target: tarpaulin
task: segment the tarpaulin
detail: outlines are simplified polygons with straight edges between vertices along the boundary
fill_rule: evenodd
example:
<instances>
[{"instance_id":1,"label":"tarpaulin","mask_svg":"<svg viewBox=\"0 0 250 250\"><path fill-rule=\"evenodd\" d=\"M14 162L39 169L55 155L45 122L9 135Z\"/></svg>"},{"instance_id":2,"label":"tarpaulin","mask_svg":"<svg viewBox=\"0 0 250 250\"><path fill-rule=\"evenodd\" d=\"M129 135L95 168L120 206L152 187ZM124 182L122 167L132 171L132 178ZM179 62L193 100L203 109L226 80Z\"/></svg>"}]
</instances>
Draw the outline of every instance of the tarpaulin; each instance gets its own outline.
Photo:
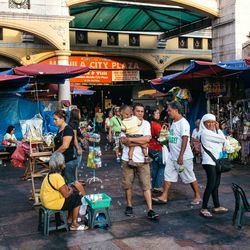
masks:
<instances>
[{"instance_id":1,"label":"tarpaulin","mask_svg":"<svg viewBox=\"0 0 250 250\"><path fill-rule=\"evenodd\" d=\"M15 126L15 134L18 139L22 137L19 120L20 121L21 120L31 119L34 115L38 113L42 113L43 108L43 104L41 103L33 102L25 99L21 97L14 96L10 96L6 95L8 96L1 96L0 99L0 118L1 116L0 123L0 140L3 137L8 126L11 125Z\"/></svg>"},{"instance_id":2,"label":"tarpaulin","mask_svg":"<svg viewBox=\"0 0 250 250\"><path fill-rule=\"evenodd\" d=\"M176 85L176 83L180 83L183 81L193 79L206 78L213 77L218 78L222 78L231 76L236 75L242 75L246 73L250 74L250 66L243 60L238 61L234 61L222 62L217 64L212 62L198 61L191 61L191 63L186 69L181 72L165 76L164 77L151 80L151 86L156 89L162 92L168 92L170 88Z\"/></svg>"},{"instance_id":3,"label":"tarpaulin","mask_svg":"<svg viewBox=\"0 0 250 250\"><path fill-rule=\"evenodd\" d=\"M19 67L13 69L16 75L27 75L31 76L48 77L54 77L60 79L65 79L70 78L84 74L90 71L88 67L79 67L64 65L43 64L37 64L39 63L36 64L31 64Z\"/></svg>"}]
</instances>

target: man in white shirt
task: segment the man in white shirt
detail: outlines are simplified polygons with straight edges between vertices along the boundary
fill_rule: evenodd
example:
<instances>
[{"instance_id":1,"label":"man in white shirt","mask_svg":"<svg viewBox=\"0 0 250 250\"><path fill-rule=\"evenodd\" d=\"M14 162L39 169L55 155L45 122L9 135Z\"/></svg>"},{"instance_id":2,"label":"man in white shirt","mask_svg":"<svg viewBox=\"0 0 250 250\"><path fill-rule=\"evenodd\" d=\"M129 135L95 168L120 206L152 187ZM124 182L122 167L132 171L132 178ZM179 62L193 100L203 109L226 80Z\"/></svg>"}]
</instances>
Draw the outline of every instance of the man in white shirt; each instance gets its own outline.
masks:
<instances>
[{"instance_id":1,"label":"man in white shirt","mask_svg":"<svg viewBox=\"0 0 250 250\"><path fill-rule=\"evenodd\" d=\"M150 168L149 163L144 162L145 160L144 155L140 146L149 142L151 138L151 131L149 122L143 119L144 115L144 107L142 104L136 103L133 108L134 114L138 119L142 121L141 129L141 133L143 136L134 138L130 137L126 137L124 133L121 136L121 143L124 145L122 155L122 160L121 164L122 172L122 184L125 191L127 206L125 211L125 215L129 216L133 216L132 199L132 191L134 179L137 174L141 187L143 191L144 197L146 201L148 209L148 218L153 219L158 218L158 214L152 210L151 184ZM128 165L129 158L128 154L129 146L135 146L132 160L136 164L132 166Z\"/></svg>"},{"instance_id":2,"label":"man in white shirt","mask_svg":"<svg viewBox=\"0 0 250 250\"><path fill-rule=\"evenodd\" d=\"M169 190L172 182L178 182L178 174L182 180L186 184L190 184L194 192L194 196L193 200L190 204L197 205L201 202L201 198L199 189L198 185L193 169L193 155L190 144L190 127L188 121L183 117L181 113L182 107L180 103L174 101L168 104L168 113L173 122L170 128L170 132L168 140L169 144L170 153L165 168L164 175L164 179L163 192L161 196L157 198L153 198L154 202L158 204L163 204L167 203Z\"/></svg>"}]
</instances>

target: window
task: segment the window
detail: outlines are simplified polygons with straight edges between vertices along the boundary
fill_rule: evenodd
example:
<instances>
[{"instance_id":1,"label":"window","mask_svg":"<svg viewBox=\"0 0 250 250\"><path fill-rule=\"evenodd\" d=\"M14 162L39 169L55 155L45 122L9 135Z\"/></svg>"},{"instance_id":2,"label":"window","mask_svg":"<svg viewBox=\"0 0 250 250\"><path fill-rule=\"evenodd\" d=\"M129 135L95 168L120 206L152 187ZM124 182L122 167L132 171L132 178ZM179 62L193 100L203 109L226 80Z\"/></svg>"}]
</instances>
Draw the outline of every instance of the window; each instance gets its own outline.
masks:
<instances>
[{"instance_id":1,"label":"window","mask_svg":"<svg viewBox=\"0 0 250 250\"><path fill-rule=\"evenodd\" d=\"M88 44L88 32L86 31L76 31L75 36L77 45L78 44Z\"/></svg>"},{"instance_id":2,"label":"window","mask_svg":"<svg viewBox=\"0 0 250 250\"><path fill-rule=\"evenodd\" d=\"M212 38L208 39L208 49L211 50L212 50L212 39L210 39Z\"/></svg>"},{"instance_id":3,"label":"window","mask_svg":"<svg viewBox=\"0 0 250 250\"><path fill-rule=\"evenodd\" d=\"M107 45L117 45L119 44L118 33L108 33L107 36Z\"/></svg>"},{"instance_id":4,"label":"window","mask_svg":"<svg viewBox=\"0 0 250 250\"><path fill-rule=\"evenodd\" d=\"M188 48L188 38L186 37L179 37L179 41L178 45L179 43L179 48Z\"/></svg>"},{"instance_id":5,"label":"window","mask_svg":"<svg viewBox=\"0 0 250 250\"><path fill-rule=\"evenodd\" d=\"M194 38L193 41L193 48L196 49L202 49L202 38Z\"/></svg>"},{"instance_id":6,"label":"window","mask_svg":"<svg viewBox=\"0 0 250 250\"><path fill-rule=\"evenodd\" d=\"M3 40L3 30L4 29L0 28L0 40Z\"/></svg>"},{"instance_id":7,"label":"window","mask_svg":"<svg viewBox=\"0 0 250 250\"><path fill-rule=\"evenodd\" d=\"M129 34L129 46L140 46L140 38L139 34Z\"/></svg>"},{"instance_id":8,"label":"window","mask_svg":"<svg viewBox=\"0 0 250 250\"><path fill-rule=\"evenodd\" d=\"M30 9L30 1L28 0L9 0L9 8L22 9Z\"/></svg>"}]
</instances>

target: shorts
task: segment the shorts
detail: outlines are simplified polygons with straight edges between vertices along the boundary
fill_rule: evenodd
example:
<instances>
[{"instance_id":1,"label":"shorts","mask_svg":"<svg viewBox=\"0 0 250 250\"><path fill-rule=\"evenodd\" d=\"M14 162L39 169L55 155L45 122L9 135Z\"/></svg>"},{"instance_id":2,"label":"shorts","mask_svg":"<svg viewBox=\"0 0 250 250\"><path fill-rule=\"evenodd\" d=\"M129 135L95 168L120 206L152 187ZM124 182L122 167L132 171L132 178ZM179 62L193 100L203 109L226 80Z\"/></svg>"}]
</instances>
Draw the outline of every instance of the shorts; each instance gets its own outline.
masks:
<instances>
[{"instance_id":1,"label":"shorts","mask_svg":"<svg viewBox=\"0 0 250 250\"><path fill-rule=\"evenodd\" d=\"M140 185L143 191L151 190L151 180L150 169L149 164L142 163L138 163L138 166L129 166L127 161L123 161L123 159L121 163L122 173L122 185L125 190L130 189L132 189L135 176L138 176Z\"/></svg>"},{"instance_id":2,"label":"shorts","mask_svg":"<svg viewBox=\"0 0 250 250\"><path fill-rule=\"evenodd\" d=\"M183 164L185 168L183 172L179 173L178 170L180 166L181 165L177 164L177 161L173 161L169 157L165 167L164 174L164 180L166 181L173 182L177 182L178 180L178 175L179 175L183 183L188 184L192 183L192 182L196 181L196 178L193 169L193 159L190 159L184 160L184 164Z\"/></svg>"},{"instance_id":3,"label":"shorts","mask_svg":"<svg viewBox=\"0 0 250 250\"><path fill-rule=\"evenodd\" d=\"M65 200L63 206L61 210L65 210L70 211L79 206L82 205L81 198L82 200L82 196L78 194L80 193L77 191L73 191L73 192L69 197L65 198Z\"/></svg>"},{"instance_id":4,"label":"shorts","mask_svg":"<svg viewBox=\"0 0 250 250\"><path fill-rule=\"evenodd\" d=\"M66 165L64 172L64 177L65 181L67 184L71 184L75 182L77 178L76 177L76 170L78 163L77 159L75 159L65 163L65 167Z\"/></svg>"},{"instance_id":5,"label":"shorts","mask_svg":"<svg viewBox=\"0 0 250 250\"><path fill-rule=\"evenodd\" d=\"M120 141L121 133L117 132L114 132L113 135L113 139L112 137L113 141L112 144L113 142L113 149L114 151L120 147Z\"/></svg>"}]
</instances>

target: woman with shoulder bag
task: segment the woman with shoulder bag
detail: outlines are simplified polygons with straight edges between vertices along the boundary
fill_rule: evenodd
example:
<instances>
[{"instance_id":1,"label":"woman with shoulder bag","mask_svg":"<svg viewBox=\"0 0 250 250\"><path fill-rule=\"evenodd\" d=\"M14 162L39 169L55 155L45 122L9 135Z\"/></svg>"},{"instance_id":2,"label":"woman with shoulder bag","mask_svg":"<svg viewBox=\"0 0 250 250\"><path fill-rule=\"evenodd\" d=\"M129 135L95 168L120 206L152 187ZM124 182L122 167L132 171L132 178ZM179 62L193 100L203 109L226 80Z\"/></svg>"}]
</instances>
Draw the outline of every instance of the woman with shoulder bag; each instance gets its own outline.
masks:
<instances>
[{"instance_id":1,"label":"woman with shoulder bag","mask_svg":"<svg viewBox=\"0 0 250 250\"><path fill-rule=\"evenodd\" d=\"M223 133L219 128L219 124L216 121L216 117L212 114L207 114L202 117L200 124L200 137L202 148L201 146L202 160L202 165L206 173L207 177L207 181L206 188L203 195L203 199L202 208L200 211L200 215L207 218L212 217L212 214L208 209L208 202L211 195L213 200L214 206L212 212L215 213L223 213L228 212L228 209L220 206L218 190L220 183L221 178L221 174L216 168L216 164L214 160L210 156L207 152L209 151L216 159L222 158L223 145L225 142L225 137Z\"/></svg>"},{"instance_id":2,"label":"woman with shoulder bag","mask_svg":"<svg viewBox=\"0 0 250 250\"><path fill-rule=\"evenodd\" d=\"M56 152L59 152L63 154L65 159L65 166L66 164L64 175L67 184L72 184L77 180L76 175L76 169L78 164L77 161L77 156L74 149L74 132L73 130L66 122L67 113L63 110L59 110L55 112L53 116L55 125L59 127L58 133L57 134L54 139L55 149Z\"/></svg>"},{"instance_id":3,"label":"woman with shoulder bag","mask_svg":"<svg viewBox=\"0 0 250 250\"><path fill-rule=\"evenodd\" d=\"M158 140L159 137L162 129L162 125L160 121L160 113L159 109L155 109L153 112L153 118L151 122L151 133L152 137L148 145L149 151L149 155L153 160L150 165L151 165L151 169L152 187L152 191L156 193L157 192L161 192L162 190L162 186L164 178L164 171L165 165L163 164L162 157L162 146Z\"/></svg>"}]
</instances>

